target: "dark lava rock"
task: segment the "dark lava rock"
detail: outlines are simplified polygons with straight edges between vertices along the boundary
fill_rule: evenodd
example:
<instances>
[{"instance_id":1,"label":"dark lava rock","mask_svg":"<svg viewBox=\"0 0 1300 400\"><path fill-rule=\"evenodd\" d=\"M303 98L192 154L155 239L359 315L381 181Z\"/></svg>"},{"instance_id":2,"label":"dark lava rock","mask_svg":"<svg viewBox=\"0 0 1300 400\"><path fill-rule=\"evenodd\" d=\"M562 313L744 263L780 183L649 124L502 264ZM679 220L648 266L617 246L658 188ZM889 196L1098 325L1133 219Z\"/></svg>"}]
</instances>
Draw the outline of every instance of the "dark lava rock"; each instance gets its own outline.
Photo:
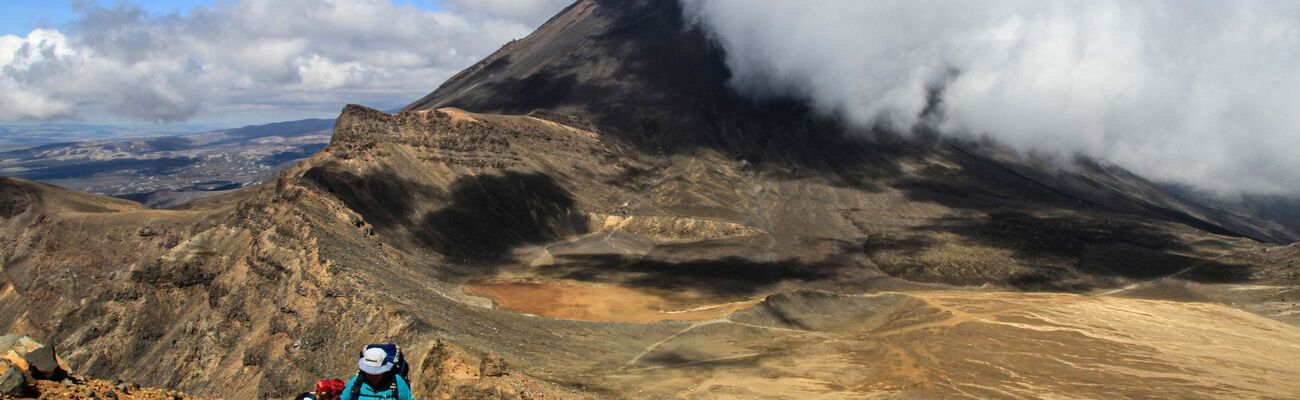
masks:
<instances>
[{"instance_id":1,"label":"dark lava rock","mask_svg":"<svg viewBox=\"0 0 1300 400\"><path fill-rule=\"evenodd\" d=\"M66 377L66 374L58 364L55 353L52 348L47 346L35 349L23 356L30 366L30 372L34 378L48 380L58 381Z\"/></svg>"}]
</instances>

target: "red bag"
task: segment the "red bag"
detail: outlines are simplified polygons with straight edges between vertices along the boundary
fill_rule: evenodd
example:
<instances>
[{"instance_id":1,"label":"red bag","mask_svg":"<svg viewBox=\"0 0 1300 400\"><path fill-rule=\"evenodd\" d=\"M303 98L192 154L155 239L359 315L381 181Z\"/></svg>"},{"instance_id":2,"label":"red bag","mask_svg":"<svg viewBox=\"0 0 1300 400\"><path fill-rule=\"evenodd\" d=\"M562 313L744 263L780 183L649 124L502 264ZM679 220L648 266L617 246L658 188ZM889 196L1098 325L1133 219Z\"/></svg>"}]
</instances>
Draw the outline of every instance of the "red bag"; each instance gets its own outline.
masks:
<instances>
[{"instance_id":1,"label":"red bag","mask_svg":"<svg viewBox=\"0 0 1300 400\"><path fill-rule=\"evenodd\" d=\"M340 396L345 387L345 383L338 379L321 379L316 385L315 392L318 400L337 400Z\"/></svg>"}]
</instances>

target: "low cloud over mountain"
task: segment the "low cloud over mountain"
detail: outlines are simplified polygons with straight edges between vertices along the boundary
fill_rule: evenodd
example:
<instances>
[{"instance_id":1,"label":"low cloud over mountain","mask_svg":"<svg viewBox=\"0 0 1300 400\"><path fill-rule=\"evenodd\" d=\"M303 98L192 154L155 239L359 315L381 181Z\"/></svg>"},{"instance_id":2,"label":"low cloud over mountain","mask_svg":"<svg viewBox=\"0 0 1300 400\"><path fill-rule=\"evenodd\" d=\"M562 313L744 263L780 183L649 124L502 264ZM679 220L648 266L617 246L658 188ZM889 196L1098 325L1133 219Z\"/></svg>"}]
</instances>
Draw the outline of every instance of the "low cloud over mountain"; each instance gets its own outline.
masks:
<instances>
[{"instance_id":1,"label":"low cloud over mountain","mask_svg":"<svg viewBox=\"0 0 1300 400\"><path fill-rule=\"evenodd\" d=\"M1020 149L1102 157L1154 179L1185 183L1221 193L1246 191L1296 194L1300 183L1300 67L1300 3L1260 1L1222 2L1106 1L1074 2L1014 1L986 2L880 1L685 0L687 15L706 28L726 49L736 88L758 96L793 95L808 98L820 109L863 125L883 124L906 129L920 122L929 92L940 88L941 117L936 126L953 134L989 136Z\"/></svg>"}]
</instances>

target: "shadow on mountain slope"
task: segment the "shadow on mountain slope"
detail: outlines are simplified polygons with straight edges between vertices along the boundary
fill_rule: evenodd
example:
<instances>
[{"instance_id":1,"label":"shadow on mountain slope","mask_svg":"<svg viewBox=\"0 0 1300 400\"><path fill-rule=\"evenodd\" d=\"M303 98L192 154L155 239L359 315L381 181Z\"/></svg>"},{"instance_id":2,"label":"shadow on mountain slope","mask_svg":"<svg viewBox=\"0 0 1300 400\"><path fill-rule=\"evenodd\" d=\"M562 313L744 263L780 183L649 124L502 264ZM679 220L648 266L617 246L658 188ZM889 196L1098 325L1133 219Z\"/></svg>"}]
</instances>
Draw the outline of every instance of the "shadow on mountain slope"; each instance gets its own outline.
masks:
<instances>
[{"instance_id":1,"label":"shadow on mountain slope","mask_svg":"<svg viewBox=\"0 0 1300 400\"><path fill-rule=\"evenodd\" d=\"M805 262L798 260L789 260L766 262L731 256L714 259L673 262L611 254L565 255L554 264L539 269L538 273L549 278L598 283L618 284L631 287L670 290L688 290L720 296L734 297L755 295L783 282L798 282L809 283L832 281L846 272L861 269L846 262L832 261Z\"/></svg>"},{"instance_id":2,"label":"shadow on mountain slope","mask_svg":"<svg viewBox=\"0 0 1300 400\"><path fill-rule=\"evenodd\" d=\"M1251 267L1224 263L1207 257L1178 237L1156 227L1122 218L1072 215L1056 216L1041 216L1019 211L994 211L982 219L946 218L913 229L907 237L873 237L863 242L863 251L873 259L884 253L895 255L900 262L881 263L881 269L891 275L911 280L967 285L1000 283L1024 290L1055 290L1080 291L1108 285L1108 278L1152 279L1177 273L1191 267L1195 268L1179 277L1202 282L1237 283L1249 280L1252 274ZM979 249L997 249L1009 252L1010 260L985 259ZM940 266L953 267L975 273L955 274L950 271L940 272ZM934 237L951 235L949 246Z\"/></svg>"},{"instance_id":3,"label":"shadow on mountain slope","mask_svg":"<svg viewBox=\"0 0 1300 400\"><path fill-rule=\"evenodd\" d=\"M546 175L538 173L524 174L511 171L500 175L480 175L462 178L453 183L450 188L450 205L423 215L417 236L422 243L448 256L451 260L466 263L499 262L510 255L510 250L519 245L543 243L566 236L587 233L587 216L575 210L572 195Z\"/></svg>"},{"instance_id":4,"label":"shadow on mountain slope","mask_svg":"<svg viewBox=\"0 0 1300 400\"><path fill-rule=\"evenodd\" d=\"M545 174L508 171L501 174L486 174L460 177L445 189L405 178L405 174L387 169L361 176L334 165L325 165L308 171L303 177L322 186L360 214L381 232L390 235L406 235L407 242L435 251L446 256L448 261L465 264L488 264L506 260L516 246L547 242L566 236L585 233L587 228L586 215L576 211L573 196Z\"/></svg>"},{"instance_id":5,"label":"shadow on mountain slope","mask_svg":"<svg viewBox=\"0 0 1300 400\"><path fill-rule=\"evenodd\" d=\"M439 187L407 179L404 174L388 169L383 169L361 176L335 163L328 163L306 171L303 176L305 180L315 183L336 196L353 210L360 214L370 223L381 230L398 228L408 223L419 209L419 203L441 201L448 195Z\"/></svg>"}]
</instances>

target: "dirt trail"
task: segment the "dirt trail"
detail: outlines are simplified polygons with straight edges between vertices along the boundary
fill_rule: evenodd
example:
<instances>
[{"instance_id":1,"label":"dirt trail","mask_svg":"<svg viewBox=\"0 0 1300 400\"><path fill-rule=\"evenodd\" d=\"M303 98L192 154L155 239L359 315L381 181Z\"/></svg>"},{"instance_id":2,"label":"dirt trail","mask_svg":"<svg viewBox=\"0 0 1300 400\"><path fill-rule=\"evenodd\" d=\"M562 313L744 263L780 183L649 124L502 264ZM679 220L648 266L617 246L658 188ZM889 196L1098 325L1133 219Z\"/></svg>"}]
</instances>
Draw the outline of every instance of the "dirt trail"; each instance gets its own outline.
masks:
<instances>
[{"instance_id":1,"label":"dirt trail","mask_svg":"<svg viewBox=\"0 0 1300 400\"><path fill-rule=\"evenodd\" d=\"M1143 281L1135 282L1120 288L1104 291L1093 295L1099 297L1109 296L1136 289L1155 282L1180 276L1190 272L1211 262L1216 262L1229 254L1226 252L1220 252L1211 258L1202 260L1183 269L1167 275Z\"/></svg>"}]
</instances>

